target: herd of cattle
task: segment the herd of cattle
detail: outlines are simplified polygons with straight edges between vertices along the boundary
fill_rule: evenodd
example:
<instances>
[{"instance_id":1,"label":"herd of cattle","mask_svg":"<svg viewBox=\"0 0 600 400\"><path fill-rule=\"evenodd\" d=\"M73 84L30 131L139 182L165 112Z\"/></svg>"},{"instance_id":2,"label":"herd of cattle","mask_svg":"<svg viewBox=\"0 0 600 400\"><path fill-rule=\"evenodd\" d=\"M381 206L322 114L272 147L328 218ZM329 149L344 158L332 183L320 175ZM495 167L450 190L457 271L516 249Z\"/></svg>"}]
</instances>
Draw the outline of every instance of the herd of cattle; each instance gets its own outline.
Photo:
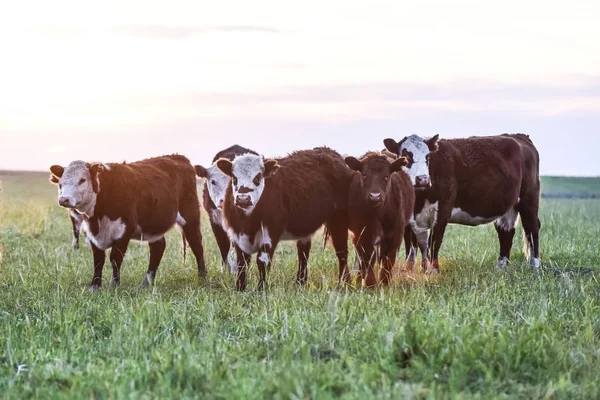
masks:
<instances>
[{"instance_id":1,"label":"herd of cattle","mask_svg":"<svg viewBox=\"0 0 600 400\"><path fill-rule=\"evenodd\" d=\"M100 289L106 249L112 248L109 257L113 272L112 284L118 286L123 259L131 239L148 241L151 259L142 286L152 285L166 246L164 235L176 224L181 227L183 237L195 255L199 277L206 276L196 177L205 179L203 201L221 254L223 266L237 274L236 289L245 290L247 283L247 271L253 254L257 254L260 290L267 288L266 278L278 243L283 240L295 240L298 253L297 283L306 284L308 277L307 267L312 235L323 226L335 249L339 265L339 283L351 281L348 265L348 236L351 231L357 257L358 285L375 286L377 282L375 267L379 263L379 282L384 285L390 282L397 254L404 238L406 253L406 268L414 269L420 248L423 271L438 272L439 252L448 222L473 226L494 222L500 244L498 268L508 263L518 216L522 221L526 251L532 268L540 268L538 210L540 197L539 154L527 134L506 134L497 136L440 140L438 135L428 139L413 135L400 140L386 139L382 152L368 152L360 158L342 156L335 151L325 147L299 151L282 158L265 159L254 151L236 145L217 153L210 167L193 166L186 157L179 155L164 156L130 163L90 163L75 160L65 167L52 165L50 181L58 186L58 203L69 210L73 226L73 246L78 246L80 228L84 228L93 253L94 273L90 289ZM229 256L232 243L236 257Z\"/></svg>"}]
</instances>

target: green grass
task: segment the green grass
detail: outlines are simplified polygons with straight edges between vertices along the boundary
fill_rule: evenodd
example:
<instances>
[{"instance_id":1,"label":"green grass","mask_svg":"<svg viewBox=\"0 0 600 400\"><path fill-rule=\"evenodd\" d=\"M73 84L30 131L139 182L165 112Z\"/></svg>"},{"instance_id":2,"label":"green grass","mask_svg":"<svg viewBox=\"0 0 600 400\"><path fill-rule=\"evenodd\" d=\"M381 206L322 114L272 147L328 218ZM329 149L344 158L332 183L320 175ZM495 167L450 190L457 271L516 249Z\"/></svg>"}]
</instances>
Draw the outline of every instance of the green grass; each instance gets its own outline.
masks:
<instances>
[{"instance_id":1,"label":"green grass","mask_svg":"<svg viewBox=\"0 0 600 400\"><path fill-rule=\"evenodd\" d=\"M599 270L600 200L543 200L541 214L543 271L535 274L525 264L520 236L515 242L512 262L502 273L494 270L498 246L493 226L474 228L449 226L442 252L442 272L437 278L419 275L398 277L390 290L336 289L336 262L332 248L320 249L321 236L316 234L310 261L309 286L301 290L294 284L296 260L294 245L286 243L277 251L268 294L256 292L256 268L252 267L249 290L244 294L233 291L234 277L219 273L217 249L208 224L203 224L209 280L198 283L192 256L184 264L178 232L171 232L154 289L138 290L146 268L148 252L145 245L132 245L123 265L121 288L91 294L86 290L92 276L91 252L87 247L77 251L70 249L70 222L65 211L55 204L56 189L47 182L47 175L0 175L4 192L0 208L0 233L5 253L0 279L0 393L3 398L323 398L600 398L600 286L597 279ZM105 283L110 275L110 268L105 269Z\"/></svg>"}]
</instances>

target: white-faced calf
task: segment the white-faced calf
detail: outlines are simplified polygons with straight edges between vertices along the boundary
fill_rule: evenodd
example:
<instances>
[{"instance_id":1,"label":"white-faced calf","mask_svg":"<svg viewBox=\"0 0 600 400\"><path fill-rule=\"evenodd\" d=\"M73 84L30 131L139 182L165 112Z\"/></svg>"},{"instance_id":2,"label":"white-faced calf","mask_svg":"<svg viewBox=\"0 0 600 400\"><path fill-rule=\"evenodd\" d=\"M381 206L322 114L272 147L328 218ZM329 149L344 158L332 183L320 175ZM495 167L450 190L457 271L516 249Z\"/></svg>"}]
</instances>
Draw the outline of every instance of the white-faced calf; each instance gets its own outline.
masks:
<instances>
[{"instance_id":1,"label":"white-faced calf","mask_svg":"<svg viewBox=\"0 0 600 400\"><path fill-rule=\"evenodd\" d=\"M245 290L247 283L247 268L252 254L258 253L257 260L259 275L259 290L266 289L266 272L270 267L275 249L281 240L293 240L297 242L299 261L297 276L298 283L303 284L307 282L307 261L310 251L312 235L325 223L337 254L339 265L339 280L349 281L347 240L348 236L347 211L348 187L351 174L339 153L327 148L318 148L313 150L299 151L281 159L264 161L262 157L250 154L236 157L233 161L222 159L217 162L218 167L232 179L226 193L223 212L229 235L236 247L238 267L237 290Z\"/></svg>"},{"instance_id":2,"label":"white-faced calf","mask_svg":"<svg viewBox=\"0 0 600 400\"><path fill-rule=\"evenodd\" d=\"M238 156L244 154L251 154L258 155L253 151L238 145L234 145L217 153L213 160L213 164L208 168L198 165L194 166L197 175L206 180L204 185L203 194L203 205L209 216L211 227L219 248L222 260L222 271L227 264L231 273L237 273L237 263L235 257L228 257L231 246L231 242L223 225L222 209L226 191L229 185L231 178L223 173L216 165L216 161L222 158L232 161Z\"/></svg>"},{"instance_id":3,"label":"white-faced calf","mask_svg":"<svg viewBox=\"0 0 600 400\"><path fill-rule=\"evenodd\" d=\"M415 216L405 237L409 269L415 264L418 244L423 256L423 269L428 270L430 259L435 273L439 268L438 256L447 224L452 223L473 226L494 222L500 244L500 254L496 265L503 268L509 260L518 215L522 221L526 246L531 266L536 269L540 267L539 250L539 232L541 224L538 218L540 192L539 169L539 154L529 137L523 134L505 135L445 140L439 140L437 135L430 139L425 139L415 135L407 137L398 142L393 139L386 139L384 143L388 150L397 155L406 157L409 163L405 168L416 188ZM428 229L433 231L428 239Z\"/></svg>"},{"instance_id":4,"label":"white-faced calf","mask_svg":"<svg viewBox=\"0 0 600 400\"><path fill-rule=\"evenodd\" d=\"M111 247L110 260L113 271L112 285L118 285L120 281L120 268L130 240L135 239L149 242L150 258L148 270L142 285L146 286L153 283L166 246L164 235L177 223L181 228L197 260L198 273L201 277L206 275L203 252L195 171L187 158L179 155L174 155L148 159L132 163L89 164L82 161L73 161L65 168L54 164L50 169L53 178L58 181L58 201L61 206L75 210L84 216L86 233L93 251L94 273L90 289L96 289L102 286L102 272L105 261L105 251Z\"/></svg>"},{"instance_id":5,"label":"white-faced calf","mask_svg":"<svg viewBox=\"0 0 600 400\"><path fill-rule=\"evenodd\" d=\"M345 161L349 168L355 171L350 187L349 208L349 227L353 234L353 242L356 249L360 267L357 285L362 285L363 281L368 288L376 285L374 266L376 262L376 255L379 254L380 266L380 282L385 285L389 284L399 248L402 242L405 228L412 216L414 205L414 191L413 186L407 174L402 171L402 167L407 165L407 160L403 157L393 160L381 153L368 153L359 160L353 157L347 157Z\"/></svg>"}]
</instances>

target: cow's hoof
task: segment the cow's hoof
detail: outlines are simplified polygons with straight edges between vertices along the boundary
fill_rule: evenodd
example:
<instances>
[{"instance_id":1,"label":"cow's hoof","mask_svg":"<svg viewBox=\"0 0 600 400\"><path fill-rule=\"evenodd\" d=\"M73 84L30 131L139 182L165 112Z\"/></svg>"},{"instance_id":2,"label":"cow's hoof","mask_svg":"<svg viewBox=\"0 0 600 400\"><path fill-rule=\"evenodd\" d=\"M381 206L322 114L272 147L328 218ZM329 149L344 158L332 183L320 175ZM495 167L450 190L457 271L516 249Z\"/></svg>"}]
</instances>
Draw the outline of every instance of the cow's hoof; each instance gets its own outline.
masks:
<instances>
[{"instance_id":1,"label":"cow's hoof","mask_svg":"<svg viewBox=\"0 0 600 400\"><path fill-rule=\"evenodd\" d=\"M501 270L505 268L508 263L508 258L506 257L501 257L497 262L496 266L497 270Z\"/></svg>"},{"instance_id":2,"label":"cow's hoof","mask_svg":"<svg viewBox=\"0 0 600 400\"><path fill-rule=\"evenodd\" d=\"M91 285L88 289L88 290L90 293L94 293L100 291L101 287L102 286L96 285Z\"/></svg>"},{"instance_id":3,"label":"cow's hoof","mask_svg":"<svg viewBox=\"0 0 600 400\"><path fill-rule=\"evenodd\" d=\"M146 288L150 286L154 283L154 279L153 278L150 274L146 274L146 275L140 286L140 288Z\"/></svg>"},{"instance_id":4,"label":"cow's hoof","mask_svg":"<svg viewBox=\"0 0 600 400\"><path fill-rule=\"evenodd\" d=\"M538 271L540 270L541 264L541 263L539 258L532 258L530 262L530 266L533 270Z\"/></svg>"},{"instance_id":5,"label":"cow's hoof","mask_svg":"<svg viewBox=\"0 0 600 400\"><path fill-rule=\"evenodd\" d=\"M120 282L118 281L112 280L110 284L110 288L113 289L117 288L120 284Z\"/></svg>"}]
</instances>

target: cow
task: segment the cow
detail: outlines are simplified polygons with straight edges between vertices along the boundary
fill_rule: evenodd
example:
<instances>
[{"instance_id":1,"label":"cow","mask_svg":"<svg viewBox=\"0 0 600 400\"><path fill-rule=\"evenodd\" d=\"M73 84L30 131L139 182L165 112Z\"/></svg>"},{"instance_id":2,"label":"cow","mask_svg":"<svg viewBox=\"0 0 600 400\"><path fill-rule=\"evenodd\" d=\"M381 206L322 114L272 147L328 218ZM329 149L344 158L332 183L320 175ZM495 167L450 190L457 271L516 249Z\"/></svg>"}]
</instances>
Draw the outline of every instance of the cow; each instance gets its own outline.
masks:
<instances>
[{"instance_id":1,"label":"cow","mask_svg":"<svg viewBox=\"0 0 600 400\"><path fill-rule=\"evenodd\" d=\"M120 268L131 239L149 242L150 258L147 272L142 283L143 288L153 283L166 246L164 235L176 224L182 228L183 234L196 258L199 277L206 277L200 222L200 214L195 171L187 158L180 155L170 155L129 163L87 163L83 161L73 161L66 168L56 164L50 167L51 174L58 182L58 203L63 207L75 210L84 216L84 227L93 252L94 273L90 289L97 290L102 286L102 272L105 261L105 251L111 247L110 260L113 270L112 287L120 284Z\"/></svg>"},{"instance_id":2,"label":"cow","mask_svg":"<svg viewBox=\"0 0 600 400\"><path fill-rule=\"evenodd\" d=\"M258 290L267 290L266 273L270 268L274 252L279 242L283 240L296 240L299 257L297 283L304 286L308 278L307 266L312 236L324 223L336 251L339 265L339 281L347 283L350 278L347 264L348 248L347 204L349 183L352 174L338 153L325 147L309 150L297 151L283 158L264 160L261 156L246 154L237 157L232 161L223 158L217 161L218 168L232 179L225 196L223 212L228 233L236 248L238 268L236 290L244 291L247 284L247 270L252 254L257 253L257 262L259 273Z\"/></svg>"},{"instance_id":3,"label":"cow","mask_svg":"<svg viewBox=\"0 0 600 400\"><path fill-rule=\"evenodd\" d=\"M389 284L398 251L401 245L407 223L412 219L415 196L413 186L408 175L401 169L408 164L404 156L392 161L385 153L370 152L358 159L354 157L345 157L345 164L354 172L349 191L349 228L353 235L353 241L359 261L360 269L357 280L358 287L362 285L363 281L368 288L376 285L374 266L376 259L376 254L379 253L380 267L380 281L384 286Z\"/></svg>"},{"instance_id":4,"label":"cow","mask_svg":"<svg viewBox=\"0 0 600 400\"><path fill-rule=\"evenodd\" d=\"M222 273L225 266L229 265L229 270L232 274L237 272L237 264L235 259L227 259L231 248L231 243L226 231L223 226L222 209L226 191L230 181L230 177L224 174L216 165L216 161L222 158L225 158L232 161L236 156L244 154L250 154L259 155L256 152L238 145L234 145L217 153L212 161L212 165L208 168L198 165L194 166L196 174L201 178L205 179L203 194L203 205L209 216L211 227L218 245L220 251L222 262Z\"/></svg>"},{"instance_id":5,"label":"cow","mask_svg":"<svg viewBox=\"0 0 600 400\"><path fill-rule=\"evenodd\" d=\"M75 250L79 248L79 241L80 233L82 229L82 225L84 222L84 216L78 212L74 209L67 209L72 225L72 232L73 236L72 241L72 246ZM59 179L55 175L51 174L49 179L51 183L59 185Z\"/></svg>"},{"instance_id":6,"label":"cow","mask_svg":"<svg viewBox=\"0 0 600 400\"><path fill-rule=\"evenodd\" d=\"M496 267L503 268L509 261L518 216L523 224L525 250L531 267L536 270L540 268L539 239L540 221L538 217L540 195L539 154L529 136L524 134L505 134L494 136L439 140L438 134L428 140L416 135L409 136L397 142L393 139L384 139L385 147L394 154L406 157L409 163L405 168L415 188L416 197L414 218L405 235L408 269L416 263L416 246L420 247L423 257L422 269L434 272L439 271L439 253L447 223L475 226L494 222L500 244L500 252ZM432 229L429 241L427 234L428 229Z\"/></svg>"}]
</instances>

